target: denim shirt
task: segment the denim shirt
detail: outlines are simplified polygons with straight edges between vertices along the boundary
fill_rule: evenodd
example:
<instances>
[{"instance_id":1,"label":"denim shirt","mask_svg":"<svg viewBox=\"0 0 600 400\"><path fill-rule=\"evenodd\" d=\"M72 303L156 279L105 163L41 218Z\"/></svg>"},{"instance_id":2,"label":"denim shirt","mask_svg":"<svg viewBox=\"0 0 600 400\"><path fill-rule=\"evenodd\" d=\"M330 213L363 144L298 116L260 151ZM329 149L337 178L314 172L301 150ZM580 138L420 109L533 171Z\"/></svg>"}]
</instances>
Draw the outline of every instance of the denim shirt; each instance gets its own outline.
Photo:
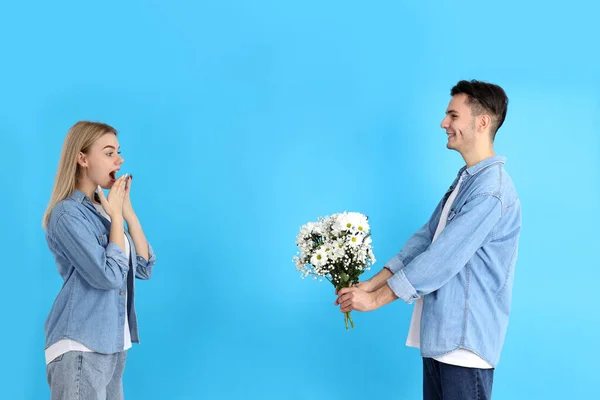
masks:
<instances>
[{"instance_id":1,"label":"denim shirt","mask_svg":"<svg viewBox=\"0 0 600 400\"><path fill-rule=\"evenodd\" d=\"M127 311L132 343L139 343L137 318L134 305L135 293L134 277L140 279L150 279L155 261L155 254L149 244L149 261L136 254L133 240L126 230L125 234L131 249L131 256L129 260L122 249L117 245L109 241L111 223L97 212L90 199L77 189L71 196L57 204L52 211L46 233L47 244L55 259L58 271L63 279L64 283L51 309L44 326L46 336L45 349L64 338L76 340L95 352L107 354L123 351L125 314Z\"/></svg>"},{"instance_id":2,"label":"denim shirt","mask_svg":"<svg viewBox=\"0 0 600 400\"><path fill-rule=\"evenodd\" d=\"M504 168L505 157L493 156L469 168L462 167L452 185L438 205L427 223L410 238L400 252L385 265L394 275L386 281L393 292L406 303L410 303L423 296L423 309L421 318L420 343L422 357L438 357L461 348L474 352L494 367L498 364L508 324L515 267L521 224L521 206L513 182ZM462 175L462 183L448 214L447 224L436 240L432 242L445 202L456 186Z\"/></svg>"}]
</instances>

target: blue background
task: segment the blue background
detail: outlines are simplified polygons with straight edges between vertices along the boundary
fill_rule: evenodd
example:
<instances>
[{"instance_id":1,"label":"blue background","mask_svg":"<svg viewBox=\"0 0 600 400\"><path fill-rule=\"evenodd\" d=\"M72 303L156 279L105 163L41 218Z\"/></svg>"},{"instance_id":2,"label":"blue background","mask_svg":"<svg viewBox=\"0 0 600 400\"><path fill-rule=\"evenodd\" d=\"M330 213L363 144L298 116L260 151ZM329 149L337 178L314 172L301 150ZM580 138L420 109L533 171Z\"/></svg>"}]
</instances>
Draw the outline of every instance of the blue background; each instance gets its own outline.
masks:
<instances>
[{"instance_id":1,"label":"blue background","mask_svg":"<svg viewBox=\"0 0 600 400\"><path fill-rule=\"evenodd\" d=\"M137 300L142 342L130 351L125 377L126 399L416 399L421 397L421 362L417 351L404 346L412 307L398 301L372 313L354 315L356 330L346 333L330 283L301 280L292 263L299 226L320 216L346 210L369 214L378 264L365 275L371 277L426 220L463 163L459 154L445 149L446 136L440 126L452 87L459 79L482 79L503 85L510 98L508 116L496 139L496 152L508 157L506 167L516 183L523 206L523 225L509 330L495 380L494 399L583 399L596 393L598 351L600 263L597 259L600 192L600 68L598 8L592 1L572 1L554 6L547 2L335 1L220 1L3 2L0 8L0 131L3 169L0 243L2 256L0 399L44 399L50 395L45 378L43 323L61 284L39 223L49 198L64 136L74 121L88 119L106 122L118 128L125 162L122 171L134 174L132 200L159 258L152 281L138 283Z\"/></svg>"}]
</instances>

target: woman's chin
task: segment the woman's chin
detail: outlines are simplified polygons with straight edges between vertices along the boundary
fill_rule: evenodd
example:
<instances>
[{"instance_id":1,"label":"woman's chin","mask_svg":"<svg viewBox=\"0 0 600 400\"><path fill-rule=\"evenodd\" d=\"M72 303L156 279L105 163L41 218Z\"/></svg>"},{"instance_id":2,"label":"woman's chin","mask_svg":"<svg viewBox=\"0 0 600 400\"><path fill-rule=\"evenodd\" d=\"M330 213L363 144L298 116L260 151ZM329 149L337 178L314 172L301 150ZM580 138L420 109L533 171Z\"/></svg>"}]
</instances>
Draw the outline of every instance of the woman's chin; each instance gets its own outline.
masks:
<instances>
[{"instance_id":1,"label":"woman's chin","mask_svg":"<svg viewBox=\"0 0 600 400\"><path fill-rule=\"evenodd\" d=\"M105 190L110 190L112 187L114 183L113 181L107 181L109 182L104 182L99 184L100 187Z\"/></svg>"}]
</instances>

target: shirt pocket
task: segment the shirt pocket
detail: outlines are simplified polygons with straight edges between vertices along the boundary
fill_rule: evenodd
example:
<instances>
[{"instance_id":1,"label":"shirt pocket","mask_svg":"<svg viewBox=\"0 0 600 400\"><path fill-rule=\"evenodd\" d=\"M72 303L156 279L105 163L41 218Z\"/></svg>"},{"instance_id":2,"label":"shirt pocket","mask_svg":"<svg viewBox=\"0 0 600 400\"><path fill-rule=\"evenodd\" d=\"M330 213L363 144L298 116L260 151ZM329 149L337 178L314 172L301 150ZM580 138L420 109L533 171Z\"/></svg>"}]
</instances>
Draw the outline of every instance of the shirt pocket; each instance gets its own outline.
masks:
<instances>
[{"instance_id":1,"label":"shirt pocket","mask_svg":"<svg viewBox=\"0 0 600 400\"><path fill-rule=\"evenodd\" d=\"M107 247L108 243L108 235L104 234L100 234L98 237L99 244L104 247Z\"/></svg>"},{"instance_id":2,"label":"shirt pocket","mask_svg":"<svg viewBox=\"0 0 600 400\"><path fill-rule=\"evenodd\" d=\"M456 211L452 209L448 214L447 218L447 222L448 222L452 221L455 217L456 215Z\"/></svg>"}]
</instances>

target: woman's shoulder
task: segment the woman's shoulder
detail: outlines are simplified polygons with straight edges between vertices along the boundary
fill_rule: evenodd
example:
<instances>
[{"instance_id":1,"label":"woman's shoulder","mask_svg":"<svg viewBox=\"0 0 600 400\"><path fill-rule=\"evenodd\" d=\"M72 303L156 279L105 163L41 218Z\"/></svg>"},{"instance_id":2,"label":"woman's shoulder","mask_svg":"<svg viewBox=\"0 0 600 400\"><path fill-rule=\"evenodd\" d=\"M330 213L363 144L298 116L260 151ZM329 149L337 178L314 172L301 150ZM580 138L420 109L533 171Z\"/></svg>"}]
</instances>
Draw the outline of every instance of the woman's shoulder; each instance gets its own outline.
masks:
<instances>
[{"instance_id":1,"label":"woman's shoulder","mask_svg":"<svg viewBox=\"0 0 600 400\"><path fill-rule=\"evenodd\" d=\"M48 226L48 231L50 232L54 230L59 221L85 219L87 219L83 210L84 206L79 202L76 201L71 198L68 198L63 200L58 203L54 207L51 212L49 221Z\"/></svg>"}]
</instances>

